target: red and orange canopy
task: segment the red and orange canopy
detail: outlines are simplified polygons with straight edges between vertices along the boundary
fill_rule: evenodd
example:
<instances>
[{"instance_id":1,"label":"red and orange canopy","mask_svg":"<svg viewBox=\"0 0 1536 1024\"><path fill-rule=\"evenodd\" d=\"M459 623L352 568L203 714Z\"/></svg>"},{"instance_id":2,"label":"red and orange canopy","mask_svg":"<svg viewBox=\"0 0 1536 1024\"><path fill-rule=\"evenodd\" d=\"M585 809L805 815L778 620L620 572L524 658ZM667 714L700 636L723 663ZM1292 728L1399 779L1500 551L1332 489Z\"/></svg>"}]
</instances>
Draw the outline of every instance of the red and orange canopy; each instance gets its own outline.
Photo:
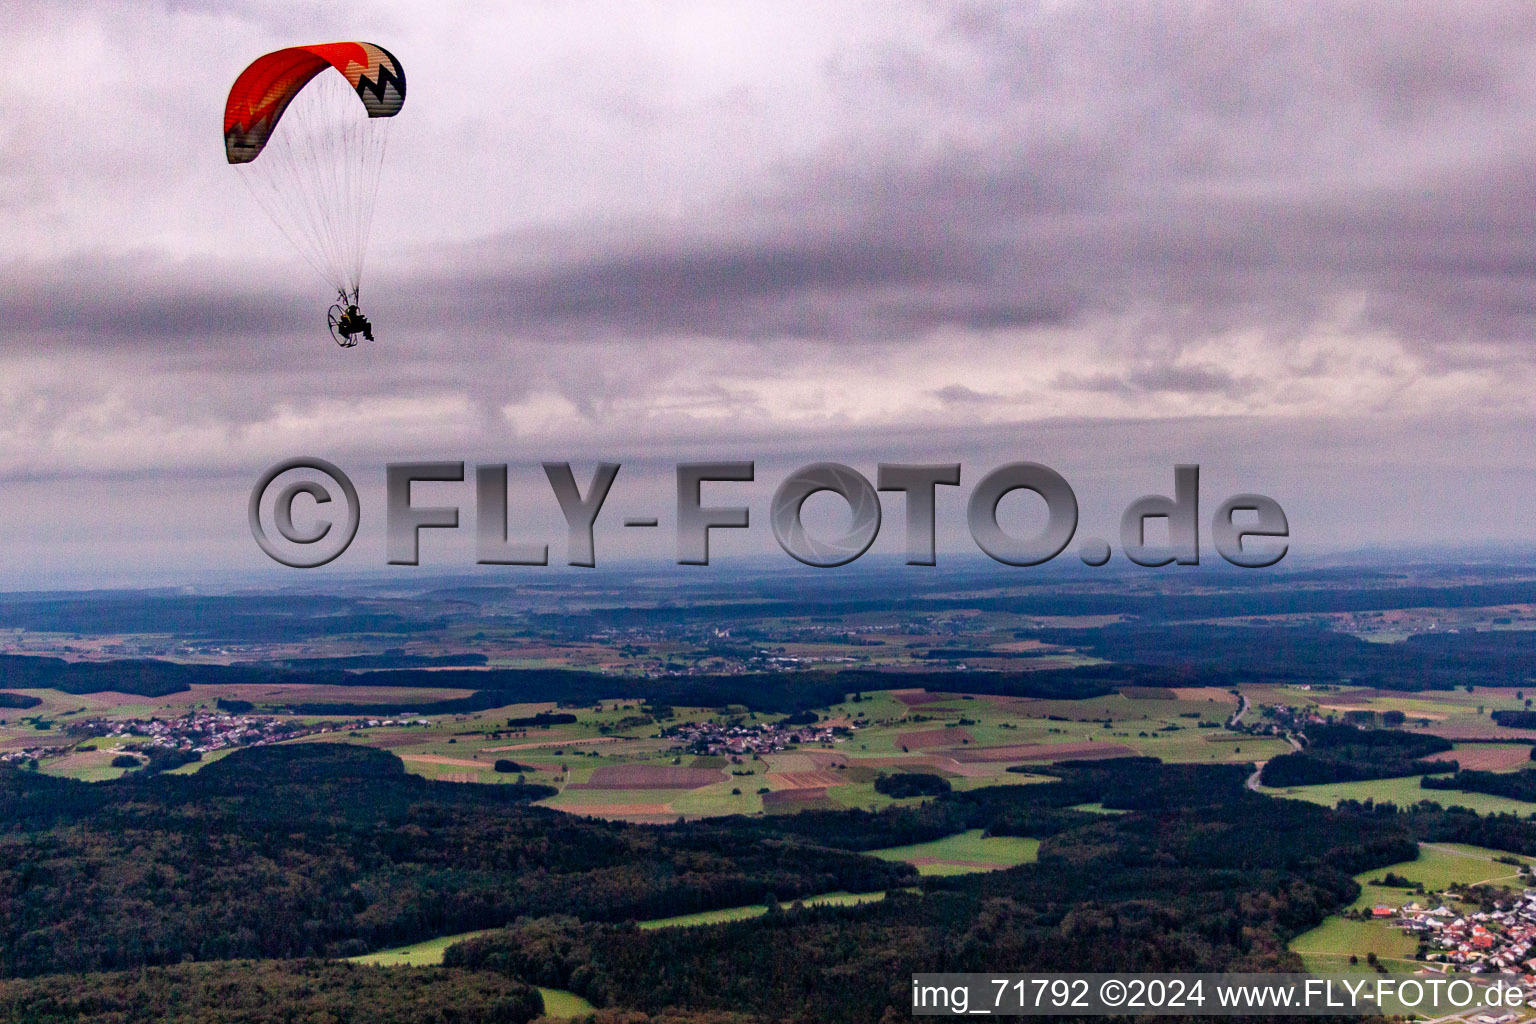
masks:
<instances>
[{"instance_id":1,"label":"red and orange canopy","mask_svg":"<svg viewBox=\"0 0 1536 1024\"><path fill-rule=\"evenodd\" d=\"M241 73L230 90L224 115L224 133L227 159L232 165L253 161L261 152L290 102L315 76L331 66L341 73L355 90L369 117L395 116L403 105L406 87L403 69L394 56L379 46L364 42L342 42L285 48L258 58Z\"/></svg>"}]
</instances>

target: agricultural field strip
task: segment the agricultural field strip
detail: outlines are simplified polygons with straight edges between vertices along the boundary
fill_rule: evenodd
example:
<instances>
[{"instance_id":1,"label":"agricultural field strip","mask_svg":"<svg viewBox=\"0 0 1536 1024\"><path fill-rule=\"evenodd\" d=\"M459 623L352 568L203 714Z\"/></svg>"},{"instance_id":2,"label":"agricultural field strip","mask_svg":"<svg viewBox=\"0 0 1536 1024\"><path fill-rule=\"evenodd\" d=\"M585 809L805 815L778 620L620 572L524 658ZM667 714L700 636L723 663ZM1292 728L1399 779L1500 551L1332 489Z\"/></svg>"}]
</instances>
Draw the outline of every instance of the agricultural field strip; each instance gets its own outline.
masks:
<instances>
[{"instance_id":1,"label":"agricultural field strip","mask_svg":"<svg viewBox=\"0 0 1536 1024\"><path fill-rule=\"evenodd\" d=\"M350 962L372 965L393 966L431 966L440 965L449 946L498 931L494 928L443 936L409 945L348 958ZM648 930L675 927L699 927L758 916L767 912L768 907L762 903L637 922L640 928ZM824 906L852 906L884 899L888 893L882 891L870 893L833 892L791 901L807 907Z\"/></svg>"},{"instance_id":2,"label":"agricultural field strip","mask_svg":"<svg viewBox=\"0 0 1536 1024\"><path fill-rule=\"evenodd\" d=\"M1443 844L1423 843L1421 847L1444 853L1451 856L1467 858L1489 863L1495 863L1492 857L1485 856L1458 849L1452 846ZM1505 873L1487 878L1473 881L1468 884L1479 885L1519 878L1518 872L1505 872Z\"/></svg>"},{"instance_id":3,"label":"agricultural field strip","mask_svg":"<svg viewBox=\"0 0 1536 1024\"><path fill-rule=\"evenodd\" d=\"M1262 787L1257 791L1273 797L1305 800L1331 807L1347 799L1359 801L1372 800L1377 803L1391 802L1402 808L1427 799L1445 806L1461 805L1481 814L1512 813L1524 818L1536 812L1536 804L1482 793L1422 789L1419 782L1421 775L1393 778L1281 788Z\"/></svg>"}]
</instances>

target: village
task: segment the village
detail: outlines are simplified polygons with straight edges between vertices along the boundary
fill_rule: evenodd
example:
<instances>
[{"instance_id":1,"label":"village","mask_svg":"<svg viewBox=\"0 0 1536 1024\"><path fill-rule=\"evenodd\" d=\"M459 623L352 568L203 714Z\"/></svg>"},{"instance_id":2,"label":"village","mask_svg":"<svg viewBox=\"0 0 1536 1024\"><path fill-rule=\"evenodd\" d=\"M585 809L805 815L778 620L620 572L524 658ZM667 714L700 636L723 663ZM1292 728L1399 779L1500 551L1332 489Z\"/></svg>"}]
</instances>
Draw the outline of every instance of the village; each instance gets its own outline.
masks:
<instances>
[{"instance_id":1,"label":"village","mask_svg":"<svg viewBox=\"0 0 1536 1024\"><path fill-rule=\"evenodd\" d=\"M196 709L176 718L89 719L70 723L62 731L74 738L133 738L140 747L186 751L205 754L229 748L265 745L312 735L358 731L372 728L427 726L429 720L417 718L380 718L307 722L219 710Z\"/></svg>"},{"instance_id":2,"label":"village","mask_svg":"<svg viewBox=\"0 0 1536 1024\"><path fill-rule=\"evenodd\" d=\"M851 726L818 724L793 725L784 723L745 725L722 725L715 722L706 721L681 724L664 730L661 735L676 741L672 750L699 755L722 755L736 757L768 754L783 751L795 745L817 744L828 745L839 742L848 735Z\"/></svg>"},{"instance_id":3,"label":"village","mask_svg":"<svg viewBox=\"0 0 1536 1024\"><path fill-rule=\"evenodd\" d=\"M1419 939L1421 957L1427 970L1447 972L1524 974L1527 984L1536 992L1536 914L1536 890L1526 888L1520 896L1494 902L1489 910L1458 911L1443 903L1430 908L1413 901L1398 909L1383 905L1372 907L1369 913L1372 918L1391 920L1403 933Z\"/></svg>"}]
</instances>

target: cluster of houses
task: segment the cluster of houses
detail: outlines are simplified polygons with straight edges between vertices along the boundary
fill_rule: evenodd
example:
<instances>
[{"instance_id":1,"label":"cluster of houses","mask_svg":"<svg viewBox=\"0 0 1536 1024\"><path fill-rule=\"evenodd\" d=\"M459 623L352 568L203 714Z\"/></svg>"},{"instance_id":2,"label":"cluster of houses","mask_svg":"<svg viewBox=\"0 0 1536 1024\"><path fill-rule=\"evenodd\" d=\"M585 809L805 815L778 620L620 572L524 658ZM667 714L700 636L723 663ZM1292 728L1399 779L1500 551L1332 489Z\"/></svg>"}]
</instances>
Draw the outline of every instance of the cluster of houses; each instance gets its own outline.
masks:
<instances>
[{"instance_id":1,"label":"cluster of houses","mask_svg":"<svg viewBox=\"0 0 1536 1024\"><path fill-rule=\"evenodd\" d=\"M93 719L71 723L65 730L76 737L132 737L145 746L188 751L204 754L231 747L257 746L310 735L353 731L383 727L426 726L429 720L411 717L312 722L198 709L176 718L125 719L121 720Z\"/></svg>"},{"instance_id":2,"label":"cluster of houses","mask_svg":"<svg viewBox=\"0 0 1536 1024\"><path fill-rule=\"evenodd\" d=\"M1479 973L1501 973L1536 974L1536 890L1527 889L1521 896L1510 901L1494 903L1494 910L1460 913L1442 905L1430 909L1413 902L1397 910L1386 906L1373 907L1372 917L1393 918L1404 933L1415 936L1430 948L1425 957L1426 965L1443 964L1443 969Z\"/></svg>"},{"instance_id":3,"label":"cluster of houses","mask_svg":"<svg viewBox=\"0 0 1536 1024\"><path fill-rule=\"evenodd\" d=\"M674 751L703 755L721 755L737 757L768 754L785 750L794 745L827 744L838 742L848 734L848 727L813 724L789 726L780 724L724 725L713 722L697 722L672 726L663 731L662 736L675 740Z\"/></svg>"},{"instance_id":4,"label":"cluster of houses","mask_svg":"<svg viewBox=\"0 0 1536 1024\"><path fill-rule=\"evenodd\" d=\"M29 762L34 762L47 758L61 755L68 752L69 746L40 746L0 753L0 764L21 764Z\"/></svg>"},{"instance_id":5,"label":"cluster of houses","mask_svg":"<svg viewBox=\"0 0 1536 1024\"><path fill-rule=\"evenodd\" d=\"M1263 720L1246 725L1245 731L1253 734L1282 736L1289 734L1304 733L1308 726L1323 724L1328 720L1311 708L1300 709L1281 704L1268 704L1259 709ZM1298 688L1305 689L1311 688L1304 684Z\"/></svg>"}]
</instances>

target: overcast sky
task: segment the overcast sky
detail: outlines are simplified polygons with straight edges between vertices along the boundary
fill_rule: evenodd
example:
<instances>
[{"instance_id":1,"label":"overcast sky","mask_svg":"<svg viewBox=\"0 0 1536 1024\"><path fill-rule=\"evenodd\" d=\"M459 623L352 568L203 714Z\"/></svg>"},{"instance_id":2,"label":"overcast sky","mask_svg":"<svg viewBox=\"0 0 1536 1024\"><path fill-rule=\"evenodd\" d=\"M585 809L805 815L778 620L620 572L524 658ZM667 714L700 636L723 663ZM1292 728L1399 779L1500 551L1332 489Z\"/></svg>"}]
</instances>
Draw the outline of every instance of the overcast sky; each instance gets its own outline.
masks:
<instances>
[{"instance_id":1,"label":"overcast sky","mask_svg":"<svg viewBox=\"0 0 1536 1024\"><path fill-rule=\"evenodd\" d=\"M1057 468L1080 493L1085 529L1112 536L1119 509L1141 493L1171 490L1174 462L1201 463L1208 510L1233 491L1263 491L1287 507L1299 551L1368 544L1536 540L1532 331L1536 331L1536 9L1527 3L720 3L296 3L291 0L8 0L0 43L0 586L33 585L56 571L263 567L243 516L246 491L266 466L294 454L322 454L354 474L369 508L388 460L440 458L513 462L530 504L549 502L538 459L624 462L611 515L662 513L658 559L670 556L670 466L688 458L757 458L760 482L741 491L767 544L766 503L778 478L802 462L962 461L965 486L941 500L940 519L959 528L968 486L999 463L1028 458ZM379 340L342 352L324 333L327 286L289 247L226 165L219 124L229 83L254 57L281 46L338 39L377 41L404 63L410 88L384 168L363 294ZM382 517L366 517L344 569L381 565ZM893 503L881 549L899 549L900 501ZM462 555L427 547L439 567Z\"/></svg>"}]
</instances>

